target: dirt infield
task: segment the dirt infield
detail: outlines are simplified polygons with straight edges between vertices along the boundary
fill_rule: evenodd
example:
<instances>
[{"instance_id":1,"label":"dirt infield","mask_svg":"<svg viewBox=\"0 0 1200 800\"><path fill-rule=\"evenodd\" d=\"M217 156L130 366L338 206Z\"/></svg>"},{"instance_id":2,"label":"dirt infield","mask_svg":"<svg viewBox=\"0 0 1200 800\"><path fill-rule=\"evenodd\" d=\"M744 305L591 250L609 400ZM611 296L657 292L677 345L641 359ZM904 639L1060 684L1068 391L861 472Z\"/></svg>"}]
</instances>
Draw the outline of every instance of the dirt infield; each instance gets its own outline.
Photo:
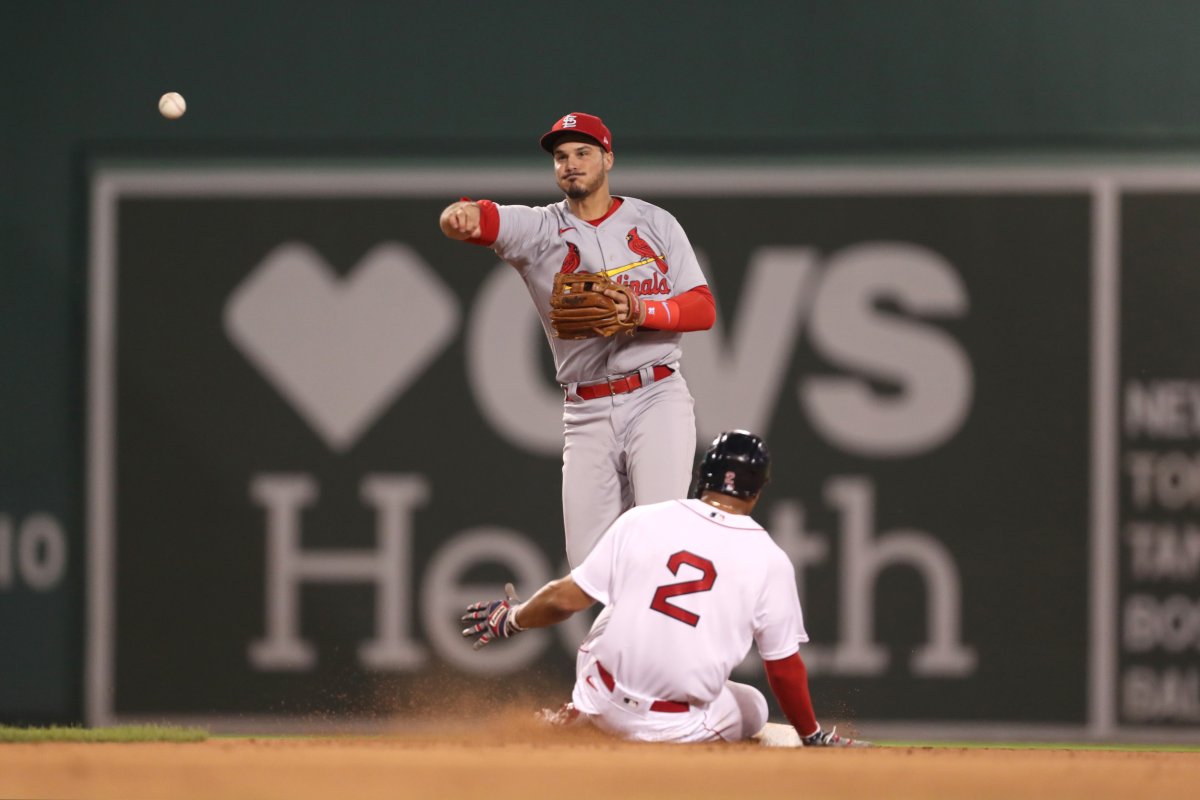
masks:
<instances>
[{"instance_id":1,"label":"dirt infield","mask_svg":"<svg viewBox=\"0 0 1200 800\"><path fill-rule=\"evenodd\" d=\"M72 799L207 798L481 798L689 798L848 798L1086 798L1195 798L1200 781L1200 752L1157 752L928 748L881 748L837 751L768 749L747 745L681 746L624 744L591 733L551 738L521 734L504 741L486 731L466 734L322 739L218 739L196 744L20 744L0 746L0 797Z\"/></svg>"}]
</instances>

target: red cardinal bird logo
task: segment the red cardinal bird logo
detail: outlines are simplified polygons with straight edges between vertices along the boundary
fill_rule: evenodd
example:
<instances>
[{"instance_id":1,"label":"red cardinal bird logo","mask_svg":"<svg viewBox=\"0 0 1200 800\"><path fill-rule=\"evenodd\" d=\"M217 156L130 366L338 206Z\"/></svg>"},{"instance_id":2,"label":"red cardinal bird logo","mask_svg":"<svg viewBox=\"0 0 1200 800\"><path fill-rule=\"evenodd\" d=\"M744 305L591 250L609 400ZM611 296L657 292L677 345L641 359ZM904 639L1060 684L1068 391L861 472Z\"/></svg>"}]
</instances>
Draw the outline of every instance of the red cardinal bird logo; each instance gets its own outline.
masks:
<instances>
[{"instance_id":1,"label":"red cardinal bird logo","mask_svg":"<svg viewBox=\"0 0 1200 800\"><path fill-rule=\"evenodd\" d=\"M577 270L581 263L581 257L578 247L573 243L566 243L568 252L563 261L560 271L562 273L573 273Z\"/></svg>"},{"instance_id":2,"label":"red cardinal bird logo","mask_svg":"<svg viewBox=\"0 0 1200 800\"><path fill-rule=\"evenodd\" d=\"M629 249L633 252L645 258L652 258L660 271L665 274L668 270L668 265L660 255L655 253L649 244L640 236L636 227L633 227L627 234L627 241Z\"/></svg>"}]
</instances>

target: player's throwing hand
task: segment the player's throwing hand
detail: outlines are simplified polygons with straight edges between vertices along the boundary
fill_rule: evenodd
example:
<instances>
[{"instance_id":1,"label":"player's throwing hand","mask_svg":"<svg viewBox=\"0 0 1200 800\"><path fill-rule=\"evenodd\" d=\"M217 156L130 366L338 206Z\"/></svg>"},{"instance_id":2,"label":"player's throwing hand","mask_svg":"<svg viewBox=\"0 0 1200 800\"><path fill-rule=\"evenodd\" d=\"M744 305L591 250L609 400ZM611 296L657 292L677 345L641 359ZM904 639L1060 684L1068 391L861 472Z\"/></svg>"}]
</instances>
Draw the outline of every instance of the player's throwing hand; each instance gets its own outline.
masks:
<instances>
[{"instance_id":1,"label":"player's throwing hand","mask_svg":"<svg viewBox=\"0 0 1200 800\"><path fill-rule=\"evenodd\" d=\"M444 234L451 239L460 240L467 240L481 235L481 213L477 204L470 201L461 201L451 205L444 210L439 221L440 226Z\"/></svg>"},{"instance_id":2,"label":"player's throwing hand","mask_svg":"<svg viewBox=\"0 0 1200 800\"><path fill-rule=\"evenodd\" d=\"M507 638L525 630L517 624L515 607L519 602L512 583L507 583L505 587L506 599L500 600L477 602L467 607L467 614L461 617L462 622L480 621L462 630L463 637L479 636L472 648L478 650L497 638Z\"/></svg>"}]
</instances>

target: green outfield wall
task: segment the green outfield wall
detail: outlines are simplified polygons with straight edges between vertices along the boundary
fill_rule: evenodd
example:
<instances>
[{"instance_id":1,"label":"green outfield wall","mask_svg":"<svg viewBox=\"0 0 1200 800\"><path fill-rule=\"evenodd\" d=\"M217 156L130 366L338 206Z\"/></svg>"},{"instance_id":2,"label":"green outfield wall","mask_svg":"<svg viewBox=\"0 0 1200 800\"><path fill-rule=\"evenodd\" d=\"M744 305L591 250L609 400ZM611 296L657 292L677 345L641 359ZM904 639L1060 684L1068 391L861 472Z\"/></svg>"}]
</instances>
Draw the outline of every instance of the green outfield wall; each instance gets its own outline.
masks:
<instances>
[{"instance_id":1,"label":"green outfield wall","mask_svg":"<svg viewBox=\"0 0 1200 800\"><path fill-rule=\"evenodd\" d=\"M554 200L535 137L567 110L600 113L615 131L614 191L642 196L675 212L706 259L718 301L718 329L686 340L684 370L697 397L701 438L734 423L767 431L786 475L761 519L788 542L804 588L817 702L858 719L1070 728L1096 735L1185 735L1200 724L1200 553L1196 341L1200 120L1199 6L1183 2L1013 2L609 3L601 9L485 4L458 18L444 3L249 2L227 10L174 2L3 3L0 18L0 722L266 718L302 725L314 715L367 719L396 712L439 677L476 674L437 621L472 590L514 577L526 588L561 569L556 399L531 316L505 329L498 309L521 300L488 252L451 247L433 228L438 208L463 194L534 203ZM326 408L298 387L327 376L311 363L283 382L255 326L291 319L274 275L399 276L423 301L401 316L431 335L420 358L399 362L389 347L351 354L395 379ZM310 550L403 553L398 567L374 582L292 581L267 556L267 540L287 528ZM535 672L552 686L569 680L569 633L531 638L491 668ZM367 341L386 342L412 332L361 312ZM162 120L154 104L169 89L189 100L182 120ZM507 359L535 380L512 386L488 367ZM272 592L294 598L291 616L269 616ZM787 324L755 328L760 311Z\"/></svg>"}]
</instances>

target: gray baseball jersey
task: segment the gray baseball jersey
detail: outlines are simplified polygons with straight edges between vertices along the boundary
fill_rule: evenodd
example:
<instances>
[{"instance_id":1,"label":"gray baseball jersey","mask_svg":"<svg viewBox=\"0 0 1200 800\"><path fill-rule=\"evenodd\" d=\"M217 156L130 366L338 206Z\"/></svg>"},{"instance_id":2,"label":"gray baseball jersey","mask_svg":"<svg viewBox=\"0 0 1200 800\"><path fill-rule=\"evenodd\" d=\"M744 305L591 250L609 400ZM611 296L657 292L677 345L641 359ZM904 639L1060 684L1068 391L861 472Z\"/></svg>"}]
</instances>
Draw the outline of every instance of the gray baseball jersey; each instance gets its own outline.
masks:
<instances>
[{"instance_id":1,"label":"gray baseball jersey","mask_svg":"<svg viewBox=\"0 0 1200 800\"><path fill-rule=\"evenodd\" d=\"M686 234L672 214L635 198L622 198L621 204L596 226L573 215L566 201L540 207L492 204L496 213L485 214L484 235L474 242L490 247L521 274L540 317L555 360L557 380L568 389L564 408L563 511L567 558L577 566L620 513L633 506L685 497L695 454L694 403L682 375L677 372L661 381L653 380L652 366L679 367L681 332L640 329L633 335L567 341L554 337L549 317L554 275L561 271L604 272L648 300L666 300L706 283ZM629 393L584 400L575 394L577 384L595 382L640 370L643 387Z\"/></svg>"},{"instance_id":2,"label":"gray baseball jersey","mask_svg":"<svg viewBox=\"0 0 1200 800\"><path fill-rule=\"evenodd\" d=\"M565 340L554 337L549 320L549 301L555 273L562 271L605 272L610 278L629 287L642 298L664 300L706 283L688 238L676 219L667 211L639 199L624 197L619 209L595 226L572 215L566 201L544 206L497 205L499 224L494 242L483 242L520 273L539 313L553 354L559 383L589 382L634 371L648 365L668 365L679 360L681 332L640 329L634 336Z\"/></svg>"}]
</instances>

